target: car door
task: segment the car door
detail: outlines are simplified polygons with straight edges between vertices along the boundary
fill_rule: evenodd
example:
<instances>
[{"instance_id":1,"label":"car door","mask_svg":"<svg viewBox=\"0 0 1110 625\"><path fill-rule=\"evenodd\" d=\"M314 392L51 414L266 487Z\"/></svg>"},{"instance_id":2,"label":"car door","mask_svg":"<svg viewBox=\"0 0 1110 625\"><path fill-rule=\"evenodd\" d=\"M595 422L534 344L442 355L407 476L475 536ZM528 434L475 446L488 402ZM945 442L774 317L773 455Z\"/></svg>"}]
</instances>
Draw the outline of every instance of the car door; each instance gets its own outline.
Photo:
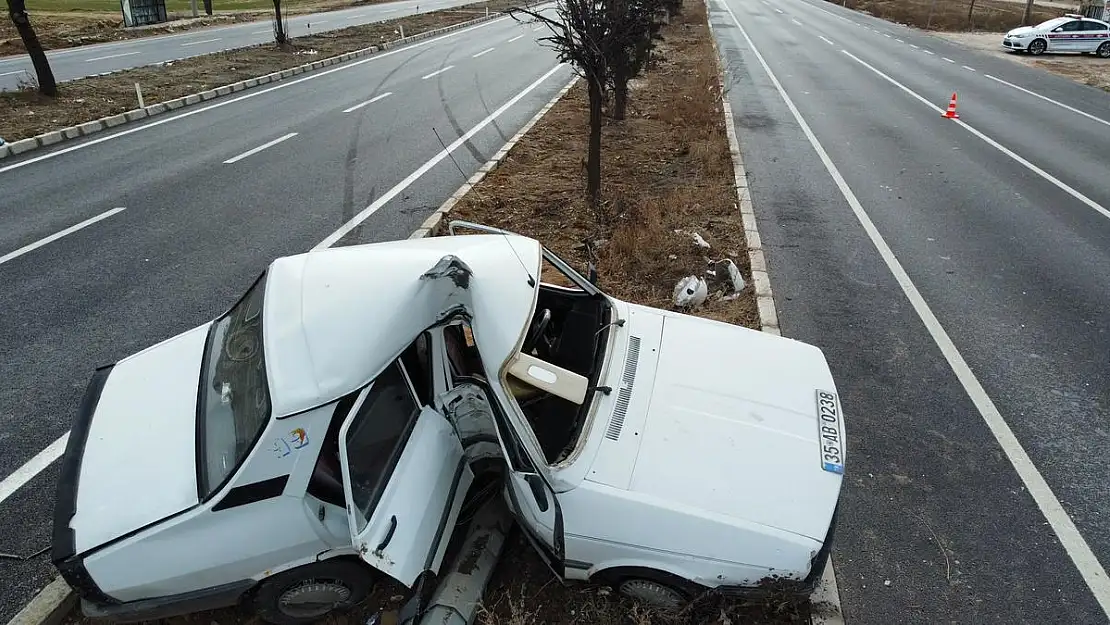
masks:
<instances>
[{"instance_id":1,"label":"car door","mask_svg":"<svg viewBox=\"0 0 1110 625\"><path fill-rule=\"evenodd\" d=\"M368 564L411 588L423 572L438 570L466 492L474 477L464 458L462 446L452 426L442 414L419 402L404 366L397 362L388 367L357 399L350 415L340 430L340 453L348 515L354 547Z\"/></svg>"},{"instance_id":2,"label":"car door","mask_svg":"<svg viewBox=\"0 0 1110 625\"><path fill-rule=\"evenodd\" d=\"M557 495L544 472L528 452L515 425L506 418L496 398L490 404L493 409L495 426L508 467L505 483L505 496L508 504L527 538L556 576L562 578L565 574L565 543L563 518Z\"/></svg>"},{"instance_id":3,"label":"car door","mask_svg":"<svg viewBox=\"0 0 1110 625\"><path fill-rule=\"evenodd\" d=\"M1083 25L1083 37L1081 51L1088 52L1095 52L1102 43L1106 41L1110 33L1105 25L1099 22L1091 20L1084 20Z\"/></svg>"},{"instance_id":4,"label":"car door","mask_svg":"<svg viewBox=\"0 0 1110 625\"><path fill-rule=\"evenodd\" d=\"M1056 28L1050 36L1049 45L1049 50L1058 52L1075 51L1079 49L1080 42L1077 40L1085 35L1081 30L1083 26L1082 22L1078 20L1073 20Z\"/></svg>"}]
</instances>

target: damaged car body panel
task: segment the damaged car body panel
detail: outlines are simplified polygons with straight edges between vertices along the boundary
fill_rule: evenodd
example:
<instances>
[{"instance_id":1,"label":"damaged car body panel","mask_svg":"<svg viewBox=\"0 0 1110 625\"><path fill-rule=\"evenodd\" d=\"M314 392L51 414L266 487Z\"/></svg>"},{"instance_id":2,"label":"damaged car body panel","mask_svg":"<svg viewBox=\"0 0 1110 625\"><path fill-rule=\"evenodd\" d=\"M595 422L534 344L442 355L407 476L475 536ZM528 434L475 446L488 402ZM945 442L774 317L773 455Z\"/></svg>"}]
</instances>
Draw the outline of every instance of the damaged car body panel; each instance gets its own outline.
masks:
<instances>
[{"instance_id":1,"label":"damaged car body panel","mask_svg":"<svg viewBox=\"0 0 1110 625\"><path fill-rule=\"evenodd\" d=\"M794 581L803 592L825 563L842 479L844 430L831 376L820 350L796 341L612 299L535 240L475 224L457 223L486 233L335 248L277 259L226 316L96 373L63 461L55 523L54 562L82 597L85 613L126 622L245 601L270 623L304 623L357 602L383 574L414 590L416 603L439 567L471 485L495 471L505 499L527 537L558 577L608 582L627 594L655 583L654 594L690 595L696 588L749 589L771 575ZM179 400L142 427L196 433L195 455L133 453L131 470L166 476L167 492L114 505L135 507L116 519L97 493L144 484L111 462L111 437L120 446L149 430L127 431L146 395L127 396L136 387Z\"/></svg>"}]
</instances>

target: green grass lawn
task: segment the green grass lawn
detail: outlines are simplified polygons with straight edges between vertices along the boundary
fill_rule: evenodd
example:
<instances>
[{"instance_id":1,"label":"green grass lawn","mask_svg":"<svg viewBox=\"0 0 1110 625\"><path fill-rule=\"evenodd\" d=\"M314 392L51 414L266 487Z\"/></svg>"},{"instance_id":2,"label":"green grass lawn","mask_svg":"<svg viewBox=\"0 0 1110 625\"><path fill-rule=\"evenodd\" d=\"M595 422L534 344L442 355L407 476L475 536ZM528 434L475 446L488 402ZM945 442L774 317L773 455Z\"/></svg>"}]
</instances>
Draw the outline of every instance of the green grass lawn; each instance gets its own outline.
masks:
<instances>
[{"instance_id":1,"label":"green grass lawn","mask_svg":"<svg viewBox=\"0 0 1110 625\"><path fill-rule=\"evenodd\" d=\"M61 12L90 12L119 13L121 9L119 0L27 0L27 7L30 12L40 11ZM254 9L268 9L273 7L271 0L212 0L214 11L232 11ZM190 0L166 0L166 7L168 12L181 12L188 11L190 7ZM293 8L301 4L308 4L307 0L286 0L282 3L284 7ZM203 0L198 0L198 7L203 7Z\"/></svg>"}]
</instances>

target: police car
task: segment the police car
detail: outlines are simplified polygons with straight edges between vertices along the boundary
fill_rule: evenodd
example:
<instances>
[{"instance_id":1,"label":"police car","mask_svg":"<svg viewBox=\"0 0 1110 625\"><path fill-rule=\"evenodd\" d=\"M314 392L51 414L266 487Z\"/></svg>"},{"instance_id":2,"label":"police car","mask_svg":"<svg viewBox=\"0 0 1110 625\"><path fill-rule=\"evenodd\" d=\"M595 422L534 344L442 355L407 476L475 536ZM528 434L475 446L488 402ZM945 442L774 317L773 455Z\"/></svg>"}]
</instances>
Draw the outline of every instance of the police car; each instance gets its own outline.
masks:
<instances>
[{"instance_id":1,"label":"police car","mask_svg":"<svg viewBox=\"0 0 1110 625\"><path fill-rule=\"evenodd\" d=\"M1052 19L1032 27L1027 26L1014 29L1007 33L1002 42L1003 49L1039 55L1046 52L1064 52L1095 53L1102 58L1110 58L1110 24L1100 20L1086 18L1077 14L1066 14L1065 16Z\"/></svg>"}]
</instances>

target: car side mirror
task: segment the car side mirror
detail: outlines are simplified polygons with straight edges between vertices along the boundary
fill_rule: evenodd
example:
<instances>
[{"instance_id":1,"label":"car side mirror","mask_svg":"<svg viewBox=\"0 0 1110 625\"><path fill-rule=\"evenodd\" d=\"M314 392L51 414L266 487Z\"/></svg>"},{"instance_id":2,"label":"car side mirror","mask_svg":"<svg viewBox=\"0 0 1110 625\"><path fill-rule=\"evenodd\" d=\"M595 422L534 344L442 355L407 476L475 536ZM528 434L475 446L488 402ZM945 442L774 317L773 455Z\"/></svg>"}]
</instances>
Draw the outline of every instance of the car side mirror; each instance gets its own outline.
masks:
<instances>
[{"instance_id":1,"label":"car side mirror","mask_svg":"<svg viewBox=\"0 0 1110 625\"><path fill-rule=\"evenodd\" d=\"M533 474L525 475L525 480L529 486L541 512L545 512L549 509L549 504L542 480L538 475Z\"/></svg>"},{"instance_id":2,"label":"car side mirror","mask_svg":"<svg viewBox=\"0 0 1110 625\"><path fill-rule=\"evenodd\" d=\"M595 263L591 261L588 266L587 278L590 283L596 286L598 279L598 272Z\"/></svg>"}]
</instances>

